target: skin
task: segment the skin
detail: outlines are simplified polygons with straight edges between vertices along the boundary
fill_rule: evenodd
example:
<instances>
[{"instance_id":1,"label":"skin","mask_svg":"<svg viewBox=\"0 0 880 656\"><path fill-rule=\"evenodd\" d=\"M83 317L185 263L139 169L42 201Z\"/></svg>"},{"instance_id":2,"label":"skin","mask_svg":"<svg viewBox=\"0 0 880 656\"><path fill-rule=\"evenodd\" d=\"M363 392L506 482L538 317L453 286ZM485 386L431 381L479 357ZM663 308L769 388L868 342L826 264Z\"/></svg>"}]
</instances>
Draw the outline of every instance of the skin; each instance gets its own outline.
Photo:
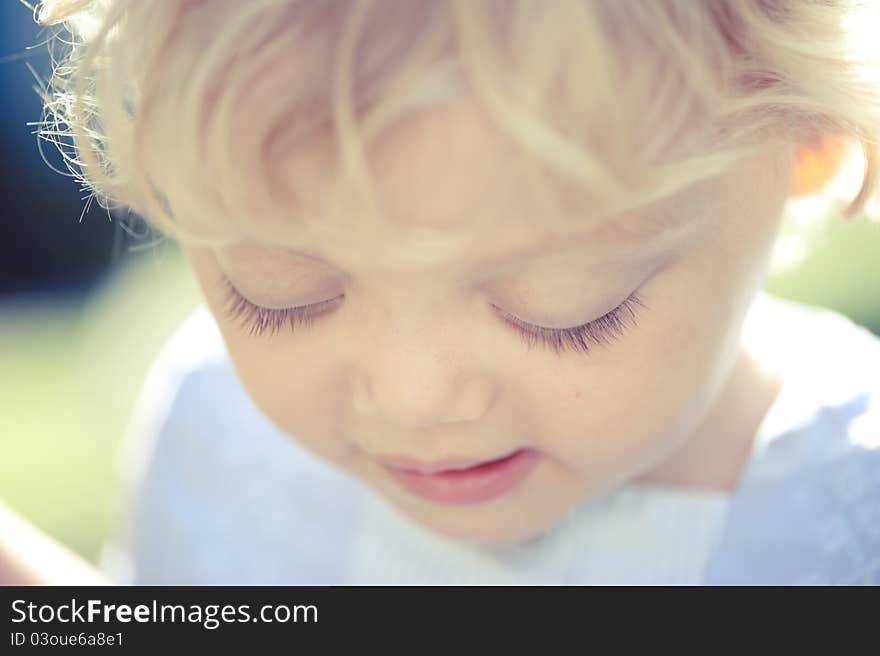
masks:
<instances>
[{"instance_id":1,"label":"skin","mask_svg":"<svg viewBox=\"0 0 880 656\"><path fill-rule=\"evenodd\" d=\"M10 507L0 501L0 585L106 585L112 583L100 571L59 542L30 523Z\"/></svg>"},{"instance_id":2,"label":"skin","mask_svg":"<svg viewBox=\"0 0 880 656\"><path fill-rule=\"evenodd\" d=\"M387 211L382 225L359 230L322 221L320 200L326 197L327 167L318 150L299 152L277 163L292 184L289 225L243 225L236 242L214 247L185 243L181 245L220 329L241 382L256 406L283 431L319 456L363 480L405 515L436 533L488 545L530 540L549 530L579 505L622 483L731 490L736 487L758 425L778 391L780 380L753 358L741 338L741 324L754 294L762 285L792 174L792 146L775 145L746 165L653 206L610 218L587 204L560 205L552 215L533 198L512 164L512 150L475 104L460 100L413 115L392 127L369 152L374 180ZM455 505L425 501L402 489L374 459L382 455L407 455L427 463L450 457L492 460L523 446L537 450L541 459L528 478L504 496L479 504ZM551 328L573 327L604 315L637 290L645 305L622 336L589 352L555 352L538 344L530 349L495 307L524 321ZM227 312L223 275L253 304L282 309L341 297L309 327L284 328L276 335L254 336ZM663 215L673 222L662 230L650 227Z\"/></svg>"}]
</instances>

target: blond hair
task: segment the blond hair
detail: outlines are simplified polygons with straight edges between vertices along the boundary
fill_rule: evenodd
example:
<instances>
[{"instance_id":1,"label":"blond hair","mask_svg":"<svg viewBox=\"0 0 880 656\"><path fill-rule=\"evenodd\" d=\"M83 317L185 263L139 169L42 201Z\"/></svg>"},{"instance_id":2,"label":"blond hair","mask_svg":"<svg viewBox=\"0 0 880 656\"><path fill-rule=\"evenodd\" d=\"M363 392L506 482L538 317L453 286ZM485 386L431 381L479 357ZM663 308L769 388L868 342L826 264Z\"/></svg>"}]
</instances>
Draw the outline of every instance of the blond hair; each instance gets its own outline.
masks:
<instances>
[{"instance_id":1,"label":"blond hair","mask_svg":"<svg viewBox=\"0 0 880 656\"><path fill-rule=\"evenodd\" d=\"M772 141L804 142L834 133L858 141L865 164L861 187L844 212L847 216L862 212L878 192L880 133L880 11L873 3L850 0L642 0L532 0L325 0L56 0L41 3L39 22L63 25L73 36L69 52L58 62L46 93L43 136L59 144L70 166L103 205L129 207L162 232L180 239L215 238L235 222L274 218L285 220L286 185L273 162L316 139L334 136L339 162L338 193L329 194L327 214L364 221L378 212L364 149L381 131L406 112L468 89L518 150L540 190L559 184L614 211L650 202L725 171ZM345 199L360 203L358 213L343 211Z\"/></svg>"}]
</instances>

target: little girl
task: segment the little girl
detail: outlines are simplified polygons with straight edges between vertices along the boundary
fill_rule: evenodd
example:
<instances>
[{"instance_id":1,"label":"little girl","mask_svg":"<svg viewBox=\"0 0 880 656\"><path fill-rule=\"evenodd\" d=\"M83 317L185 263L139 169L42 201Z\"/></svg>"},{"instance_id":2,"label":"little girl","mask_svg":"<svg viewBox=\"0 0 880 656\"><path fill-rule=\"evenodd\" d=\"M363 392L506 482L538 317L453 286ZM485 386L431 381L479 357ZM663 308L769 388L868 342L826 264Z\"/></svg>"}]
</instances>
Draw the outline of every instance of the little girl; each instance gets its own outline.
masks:
<instances>
[{"instance_id":1,"label":"little girl","mask_svg":"<svg viewBox=\"0 0 880 656\"><path fill-rule=\"evenodd\" d=\"M291 584L880 583L880 340L837 313L770 297L761 290L786 203L824 190L850 143L865 159L863 183L844 215L868 214L880 176L880 10L870 2L790 0L421 0L56 0L40 6L40 22L67 26L74 46L57 68L46 99L51 128L71 138L70 164L106 207L127 208L180 245L206 300L166 346L148 376L126 439L124 513L103 565L116 581L140 583L280 583Z\"/></svg>"}]
</instances>

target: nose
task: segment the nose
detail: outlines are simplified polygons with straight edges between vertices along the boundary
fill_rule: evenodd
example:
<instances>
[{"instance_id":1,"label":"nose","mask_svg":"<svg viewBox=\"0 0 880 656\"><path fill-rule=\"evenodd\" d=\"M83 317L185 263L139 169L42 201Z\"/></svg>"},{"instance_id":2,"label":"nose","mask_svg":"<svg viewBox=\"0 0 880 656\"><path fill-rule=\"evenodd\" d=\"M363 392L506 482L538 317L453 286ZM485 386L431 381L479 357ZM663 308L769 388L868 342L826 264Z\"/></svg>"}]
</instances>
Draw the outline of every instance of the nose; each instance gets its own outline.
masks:
<instances>
[{"instance_id":1,"label":"nose","mask_svg":"<svg viewBox=\"0 0 880 656\"><path fill-rule=\"evenodd\" d=\"M382 346L374 344L369 347L369 360L361 362L353 377L352 388L354 410L360 417L405 429L425 429L441 424L476 421L486 413L492 398L492 383L486 375L462 362L461 354L441 350L427 338Z\"/></svg>"}]
</instances>

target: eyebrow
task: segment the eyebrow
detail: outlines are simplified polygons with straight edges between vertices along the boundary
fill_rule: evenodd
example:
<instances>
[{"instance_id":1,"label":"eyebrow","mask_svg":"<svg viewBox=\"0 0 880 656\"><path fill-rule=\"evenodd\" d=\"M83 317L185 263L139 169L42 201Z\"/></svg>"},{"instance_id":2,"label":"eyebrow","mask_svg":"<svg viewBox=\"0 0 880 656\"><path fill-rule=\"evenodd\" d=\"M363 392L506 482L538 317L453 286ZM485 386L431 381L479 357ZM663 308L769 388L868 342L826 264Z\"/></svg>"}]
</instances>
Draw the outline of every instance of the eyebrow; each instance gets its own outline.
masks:
<instances>
[{"instance_id":1,"label":"eyebrow","mask_svg":"<svg viewBox=\"0 0 880 656\"><path fill-rule=\"evenodd\" d=\"M620 253L614 260L632 259L637 260L648 259L668 250L680 242L683 233L687 233L696 222L688 219L692 218L693 212L674 212L671 208L664 211L655 211L642 213L622 219L610 219L597 225L596 230L585 233L558 245L554 244L539 248L527 247L505 253L482 262L476 266L497 273L507 271L515 266L532 265L553 257L561 257L583 248L591 238L603 241L608 240L614 244L613 249ZM244 243L287 257L306 257L324 265L338 268L336 264L322 253L303 243L280 245L255 238L246 238ZM265 256L257 251L250 256L260 258Z\"/></svg>"},{"instance_id":2,"label":"eyebrow","mask_svg":"<svg viewBox=\"0 0 880 656\"><path fill-rule=\"evenodd\" d=\"M641 207L631 208L618 215L597 221L589 231L578 235L575 224L570 220L565 223L566 228L558 234L565 241L565 230L571 228L573 237L561 246L554 244L540 248L525 248L504 253L487 261L480 262L469 268L489 270L494 274L507 271L516 266L529 266L554 256L563 256L584 246L584 241L592 238L610 243L611 249L619 254L609 260L618 262L630 259L637 260L650 259L670 250L681 244L683 237L698 232L697 228L707 225L709 221L699 221L694 218L706 214L706 204L709 196L699 193L695 196L682 196L677 193L666 198ZM255 234L243 234L244 241L259 248L278 253L283 257L304 257L334 268L340 268L323 253L312 248L305 242L280 244L262 240Z\"/></svg>"}]
</instances>

